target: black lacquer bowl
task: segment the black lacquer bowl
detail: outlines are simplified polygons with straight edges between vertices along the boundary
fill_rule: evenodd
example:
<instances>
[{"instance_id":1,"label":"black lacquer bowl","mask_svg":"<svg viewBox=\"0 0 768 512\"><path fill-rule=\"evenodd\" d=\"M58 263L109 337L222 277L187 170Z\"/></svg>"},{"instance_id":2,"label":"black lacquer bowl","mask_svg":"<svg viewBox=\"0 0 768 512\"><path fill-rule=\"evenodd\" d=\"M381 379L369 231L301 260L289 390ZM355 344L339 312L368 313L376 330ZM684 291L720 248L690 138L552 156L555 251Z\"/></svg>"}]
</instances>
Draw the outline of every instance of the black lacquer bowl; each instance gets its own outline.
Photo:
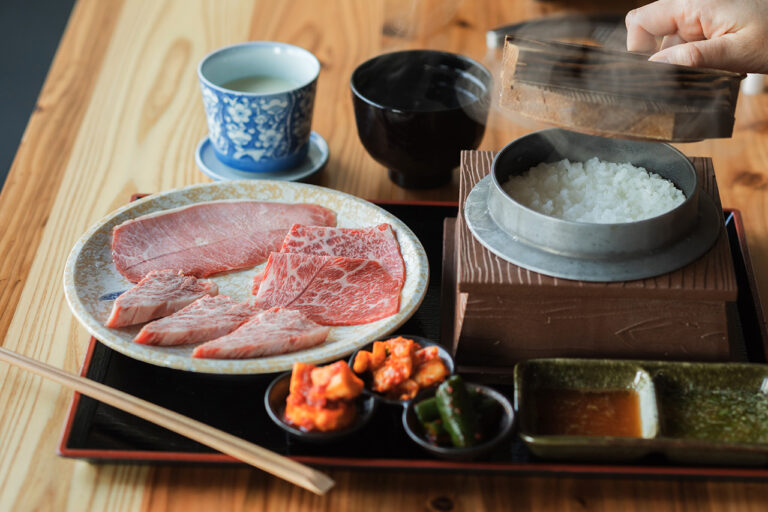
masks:
<instances>
[{"instance_id":1,"label":"black lacquer bowl","mask_svg":"<svg viewBox=\"0 0 768 512\"><path fill-rule=\"evenodd\" d=\"M351 83L355 115L359 136L365 148L374 159L388 168L390 179L398 185L407 188L432 188L441 186L451 181L452 169L459 165L460 151L478 148L482 138L487 120L492 79L487 69L475 61L464 56L432 50L411 50L380 55L361 64L352 74Z\"/></svg>"}]
</instances>

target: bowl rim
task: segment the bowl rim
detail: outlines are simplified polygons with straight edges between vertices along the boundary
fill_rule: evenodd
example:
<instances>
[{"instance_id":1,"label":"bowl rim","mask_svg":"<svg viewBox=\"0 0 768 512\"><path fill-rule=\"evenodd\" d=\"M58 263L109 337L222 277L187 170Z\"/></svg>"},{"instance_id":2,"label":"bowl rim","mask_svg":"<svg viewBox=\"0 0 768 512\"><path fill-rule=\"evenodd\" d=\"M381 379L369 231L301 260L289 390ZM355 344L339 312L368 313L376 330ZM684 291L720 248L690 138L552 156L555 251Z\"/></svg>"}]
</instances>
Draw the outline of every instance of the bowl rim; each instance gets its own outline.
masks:
<instances>
[{"instance_id":1,"label":"bowl rim","mask_svg":"<svg viewBox=\"0 0 768 512\"><path fill-rule=\"evenodd\" d=\"M572 133L583 136L613 140L609 138L578 132L561 128L546 128L528 133L509 142L503 148L497 152L492 161L490 170L491 182L497 194L507 202L540 220L566 226L640 226L651 223L666 216L671 216L681 210L688 207L692 201L698 201L698 197L701 190L701 184L693 163L678 149L667 143L640 141L631 141L658 145L664 147L680 158L682 163L689 171L694 180L693 191L690 195L686 195L685 200L674 208L655 216L635 221L608 223L577 221L563 219L553 216L544 214L526 206L511 197L498 180L497 171L500 165L499 160L514 147L524 144L527 139L535 137L540 137L547 133L561 132ZM667 181L672 181L653 170L644 169L648 172L659 175Z\"/></svg>"},{"instance_id":2,"label":"bowl rim","mask_svg":"<svg viewBox=\"0 0 768 512\"><path fill-rule=\"evenodd\" d=\"M283 96L306 87L316 82L319 76L322 66L319 60L313 53L306 49L299 46L284 42L263 40L256 41L248 41L227 45L216 49L206 54L199 62L197 66L197 74L199 81L207 87L215 90L220 93L254 98ZM312 78L296 86L286 90L270 93L258 93L239 91L228 89L214 83L207 78L203 72L203 67L207 61L222 53L233 51L239 48L250 48L253 47L267 47L280 48L297 52L306 56L313 62L316 68Z\"/></svg>"},{"instance_id":3,"label":"bowl rim","mask_svg":"<svg viewBox=\"0 0 768 512\"><path fill-rule=\"evenodd\" d=\"M467 56L460 54L438 50L426 49L411 49L382 53L370 58L356 66L351 75L349 81L350 88L354 96L369 105L382 110L398 113L409 112L439 112L442 110L430 111L424 111L401 109L379 103L372 100L361 92L355 83L358 74L363 67L377 60L387 57L392 57L398 55L410 54L415 55L440 55L448 57L456 58L467 63L472 67L476 69L487 78L487 83L483 83L486 89L485 94L476 100L467 104L473 104L481 101L485 98L490 96L492 88L493 76L489 70L481 63Z\"/></svg>"}]
</instances>

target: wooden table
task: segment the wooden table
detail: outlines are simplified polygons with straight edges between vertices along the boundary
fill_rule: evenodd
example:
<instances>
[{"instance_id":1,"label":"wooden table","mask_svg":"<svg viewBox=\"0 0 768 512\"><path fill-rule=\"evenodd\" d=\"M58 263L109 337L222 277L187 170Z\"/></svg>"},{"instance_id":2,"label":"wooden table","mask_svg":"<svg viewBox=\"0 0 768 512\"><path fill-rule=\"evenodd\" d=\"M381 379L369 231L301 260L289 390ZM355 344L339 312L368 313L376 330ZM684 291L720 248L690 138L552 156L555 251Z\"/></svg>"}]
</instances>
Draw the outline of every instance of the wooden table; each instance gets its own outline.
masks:
<instances>
[{"instance_id":1,"label":"wooden table","mask_svg":"<svg viewBox=\"0 0 768 512\"><path fill-rule=\"evenodd\" d=\"M194 166L194 149L206 132L195 69L202 55L223 45L251 39L282 40L314 51L322 63L313 128L328 139L331 161L315 182L368 198L455 200L458 183L424 192L402 190L387 181L386 172L364 152L355 130L347 79L355 66L375 53L411 47L428 47L463 53L494 67L497 57L485 51L485 29L564 8L556 3L539 4L531 0L385 0L239 0L161 1L82 0L78 1L0 198L0 332L4 346L76 373L89 338L69 312L60 283L65 257L83 230L138 192L160 191L208 180ZM0 364L0 510L255 510L497 510L513 508L521 510L764 510L768 499L768 486L762 483L591 479L444 474L332 471L338 487L322 499L249 468L171 467L140 465L96 465L59 458L54 454L71 392L35 377ZM681 146L688 155L713 156L724 205L742 209L761 292L768 298L768 95L740 98L734 139ZM482 149L495 149L535 126L493 112ZM593 2L570 1L567 8ZM615 8L618 2L596 2Z\"/></svg>"}]
</instances>

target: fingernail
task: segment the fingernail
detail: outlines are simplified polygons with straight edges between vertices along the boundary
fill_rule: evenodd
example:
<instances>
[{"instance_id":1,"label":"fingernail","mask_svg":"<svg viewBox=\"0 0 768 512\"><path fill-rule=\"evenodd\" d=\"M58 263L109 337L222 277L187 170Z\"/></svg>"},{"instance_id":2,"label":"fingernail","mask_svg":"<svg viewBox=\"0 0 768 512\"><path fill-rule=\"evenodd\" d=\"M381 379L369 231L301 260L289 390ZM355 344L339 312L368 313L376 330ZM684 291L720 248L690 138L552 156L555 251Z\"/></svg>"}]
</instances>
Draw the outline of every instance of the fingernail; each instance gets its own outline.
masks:
<instances>
[{"instance_id":1,"label":"fingernail","mask_svg":"<svg viewBox=\"0 0 768 512\"><path fill-rule=\"evenodd\" d=\"M654 55L649 58L649 61L661 63L669 63L669 61L667 57L663 55L660 56Z\"/></svg>"}]
</instances>

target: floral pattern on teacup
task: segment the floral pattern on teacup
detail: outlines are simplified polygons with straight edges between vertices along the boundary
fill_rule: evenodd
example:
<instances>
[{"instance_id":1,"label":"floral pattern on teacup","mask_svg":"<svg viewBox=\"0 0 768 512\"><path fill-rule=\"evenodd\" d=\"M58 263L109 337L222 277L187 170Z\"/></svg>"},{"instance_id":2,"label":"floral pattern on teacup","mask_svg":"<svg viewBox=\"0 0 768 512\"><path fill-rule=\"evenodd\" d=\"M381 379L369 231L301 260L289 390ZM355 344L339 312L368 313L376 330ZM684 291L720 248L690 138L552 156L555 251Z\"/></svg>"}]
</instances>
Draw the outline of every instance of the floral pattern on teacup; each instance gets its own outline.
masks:
<instances>
[{"instance_id":1,"label":"floral pattern on teacup","mask_svg":"<svg viewBox=\"0 0 768 512\"><path fill-rule=\"evenodd\" d=\"M209 128L209 137L215 147L223 153L227 153L227 140L222 137L221 109L219 107L219 100L217 95L209 88L201 85L204 106L206 114L207 123Z\"/></svg>"},{"instance_id":2,"label":"floral pattern on teacup","mask_svg":"<svg viewBox=\"0 0 768 512\"><path fill-rule=\"evenodd\" d=\"M290 156L304 146L309 140L312 114L316 85L316 80L309 84L296 90L262 96L232 93L218 90L201 83L203 99L209 131L209 137L217 152L229 158L241 160L249 159L256 163Z\"/></svg>"}]
</instances>

